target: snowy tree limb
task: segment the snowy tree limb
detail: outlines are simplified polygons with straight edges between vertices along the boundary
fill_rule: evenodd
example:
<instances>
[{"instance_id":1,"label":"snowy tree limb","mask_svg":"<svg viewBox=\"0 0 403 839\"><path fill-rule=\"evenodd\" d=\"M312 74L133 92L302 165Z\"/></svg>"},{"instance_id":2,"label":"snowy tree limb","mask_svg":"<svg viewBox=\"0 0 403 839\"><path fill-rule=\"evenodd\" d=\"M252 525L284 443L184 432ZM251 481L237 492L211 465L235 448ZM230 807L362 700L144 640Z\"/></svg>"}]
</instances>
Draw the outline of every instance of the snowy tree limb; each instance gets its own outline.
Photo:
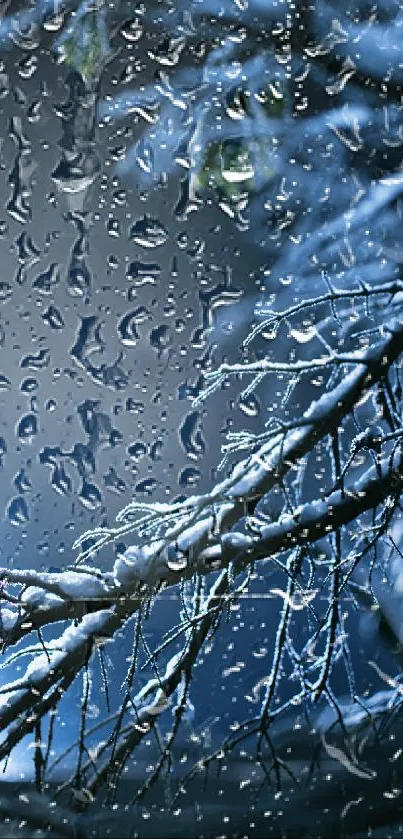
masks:
<instances>
[{"instance_id":1,"label":"snowy tree limb","mask_svg":"<svg viewBox=\"0 0 403 839\"><path fill-rule=\"evenodd\" d=\"M212 491L204 496L192 497L181 505L181 515L178 525L167 529L164 538L149 542L148 546L129 549L125 556L116 560L113 573L96 577L92 574L69 572L53 575L2 569L1 574L3 579L29 587L21 600L21 612L3 609L3 637L6 644L14 643L25 634L41 626L71 617L81 617L84 611L97 608L101 604L106 607L120 598L127 599L133 595L137 603L138 587L144 584L152 589L162 582L173 584L190 577L197 570L202 573L211 566L205 564L205 551L216 543L216 536L224 533L245 514L252 514L259 500L284 478L289 471L326 435L334 431L362 397L364 393L384 378L388 370L403 350L403 325L398 323L388 327L379 343L362 353L360 362L340 383L320 397L286 433L260 447L258 451L236 465L231 477L216 485ZM101 540L108 541L116 535L107 530ZM175 561L182 559L180 571L175 570Z\"/></svg>"}]
</instances>

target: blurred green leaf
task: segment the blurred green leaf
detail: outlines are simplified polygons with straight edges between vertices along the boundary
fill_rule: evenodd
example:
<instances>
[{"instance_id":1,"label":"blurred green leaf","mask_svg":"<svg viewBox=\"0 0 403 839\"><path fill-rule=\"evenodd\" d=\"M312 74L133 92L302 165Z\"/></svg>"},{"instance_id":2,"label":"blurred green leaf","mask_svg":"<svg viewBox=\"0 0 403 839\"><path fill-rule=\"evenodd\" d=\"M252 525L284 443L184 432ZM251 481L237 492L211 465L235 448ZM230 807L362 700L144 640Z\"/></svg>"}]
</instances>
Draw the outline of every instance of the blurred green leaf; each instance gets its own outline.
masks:
<instances>
[{"instance_id":1,"label":"blurred green leaf","mask_svg":"<svg viewBox=\"0 0 403 839\"><path fill-rule=\"evenodd\" d=\"M262 182L267 184L276 174L272 145L269 139L263 138L240 139L211 143L205 154L203 164L196 177L196 189L201 192L210 187L216 189L228 199L237 200L243 196L256 192Z\"/></svg>"},{"instance_id":2,"label":"blurred green leaf","mask_svg":"<svg viewBox=\"0 0 403 839\"><path fill-rule=\"evenodd\" d=\"M78 72L85 83L90 84L98 80L106 59L110 53L110 48L105 20L105 10L100 3L90 3L75 16L60 40L58 46L59 51L65 62L71 66Z\"/></svg>"},{"instance_id":3,"label":"blurred green leaf","mask_svg":"<svg viewBox=\"0 0 403 839\"><path fill-rule=\"evenodd\" d=\"M247 92L241 90L234 93L233 98L238 110L242 109L244 115L256 122L256 132L251 131L251 136L222 141L213 142L206 148L202 165L195 178L195 189L202 192L208 188L214 188L227 199L234 201L258 191L263 185L267 185L275 177L276 169L271 138L262 135L257 131L258 116L253 117ZM255 95L255 100L268 118L277 119L282 116L285 110L286 98L284 92L274 85L268 87Z\"/></svg>"}]
</instances>

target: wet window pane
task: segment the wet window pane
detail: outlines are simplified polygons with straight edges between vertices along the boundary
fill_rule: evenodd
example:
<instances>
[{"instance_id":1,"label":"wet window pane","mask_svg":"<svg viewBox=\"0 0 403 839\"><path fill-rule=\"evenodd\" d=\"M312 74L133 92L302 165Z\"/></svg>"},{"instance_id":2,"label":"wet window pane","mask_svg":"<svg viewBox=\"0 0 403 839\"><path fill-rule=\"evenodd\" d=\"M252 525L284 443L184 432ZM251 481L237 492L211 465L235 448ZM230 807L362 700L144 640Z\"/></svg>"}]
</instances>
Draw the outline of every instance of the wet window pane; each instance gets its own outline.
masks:
<instances>
[{"instance_id":1,"label":"wet window pane","mask_svg":"<svg viewBox=\"0 0 403 839\"><path fill-rule=\"evenodd\" d=\"M334 837L401 835L403 529L402 372L403 331L402 144L402 10L395 0L347 3L261 0L85 0L0 1L0 423L1 508L0 629L2 644L0 691L0 836L11 837Z\"/></svg>"}]
</instances>

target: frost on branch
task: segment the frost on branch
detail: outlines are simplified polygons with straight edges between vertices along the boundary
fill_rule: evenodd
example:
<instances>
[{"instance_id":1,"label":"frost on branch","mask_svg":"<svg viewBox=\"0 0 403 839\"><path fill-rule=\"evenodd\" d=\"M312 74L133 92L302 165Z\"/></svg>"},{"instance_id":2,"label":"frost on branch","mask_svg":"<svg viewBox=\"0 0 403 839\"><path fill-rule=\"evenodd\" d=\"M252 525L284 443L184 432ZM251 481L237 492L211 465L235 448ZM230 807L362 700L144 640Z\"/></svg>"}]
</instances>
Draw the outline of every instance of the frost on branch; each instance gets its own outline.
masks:
<instances>
[{"instance_id":1,"label":"frost on branch","mask_svg":"<svg viewBox=\"0 0 403 839\"><path fill-rule=\"evenodd\" d=\"M76 546L86 545L73 567L59 574L2 569L2 631L4 648L10 650L5 666L11 667L21 655L30 659L21 676L1 687L0 727L4 734L0 757L4 757L58 705L80 672L89 673L105 643L114 639L121 628L134 620L134 644L120 707L105 717L106 737L91 760L86 759L86 739L92 736L86 721L90 687L85 676L80 736L72 751L77 753L77 770L70 782L88 791L91 801L106 782L116 791L124 766L159 720L174 709L174 725L152 774L138 792L139 799L168 767L173 740L186 717L192 671L202 651L217 632L223 612L245 594L261 562L264 580L276 569L285 573L286 586L276 641L257 716L240 723L227 741L226 750L247 738L255 739L261 768L277 774L280 766L266 753L270 726L289 708L333 696L332 677L335 667L344 661L354 698L353 677L349 662L348 638L343 630L342 603L347 594L374 599L370 574L366 581L356 574L375 550L390 549L389 529L398 512L403 484L402 430L396 418L399 410L396 387L403 344L403 322L395 320L380 328L368 346L341 354L337 350L326 365L327 385L301 416L277 421L259 436L249 438L239 450L247 455L233 464L230 473L203 495L190 497L179 504L149 504L132 502L120 513L115 527L85 533ZM142 623L152 602L155 609L166 588L179 588L182 607L178 626L141 662ZM327 486L318 497L309 498L293 475L315 457L323 441L328 445ZM129 532L137 535L137 542L118 555L110 571L103 573L92 564L98 550ZM291 666L297 689L290 700L274 705L282 676ZM296 613L306 614L308 633L301 648L292 633ZM140 690L133 688L140 667L157 669ZM360 413L366 424L364 431L343 434L354 411L358 426ZM284 502L278 515L269 514L271 494L280 492ZM67 627L52 641L44 636L50 626L67 620ZM247 364L234 371L226 367L219 375L256 374ZM326 610L318 608L316 593L321 588L329 593ZM258 371L270 376L276 373L276 360ZM380 395L387 406L381 415L372 396ZM296 371L301 379L310 373L309 360ZM295 365L281 364L280 373L295 375ZM26 648L24 638L37 634L38 642ZM181 648L169 656L171 645L180 642ZM313 667L307 650L317 650ZM204 765L217 758L214 751ZM365 455L359 466L357 455Z\"/></svg>"}]
</instances>

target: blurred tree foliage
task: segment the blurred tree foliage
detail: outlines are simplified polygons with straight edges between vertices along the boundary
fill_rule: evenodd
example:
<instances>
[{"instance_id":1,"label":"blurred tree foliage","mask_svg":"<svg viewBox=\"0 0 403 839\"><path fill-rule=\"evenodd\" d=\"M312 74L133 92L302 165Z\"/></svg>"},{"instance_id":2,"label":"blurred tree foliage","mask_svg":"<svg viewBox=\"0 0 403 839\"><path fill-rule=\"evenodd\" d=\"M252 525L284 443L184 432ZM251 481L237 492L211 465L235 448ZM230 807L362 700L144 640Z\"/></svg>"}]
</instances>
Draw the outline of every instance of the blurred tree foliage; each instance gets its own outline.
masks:
<instances>
[{"instance_id":1,"label":"blurred tree foliage","mask_svg":"<svg viewBox=\"0 0 403 839\"><path fill-rule=\"evenodd\" d=\"M81 4L71 17L56 45L62 59L67 64L79 74L86 86L92 86L97 84L106 61L111 51L109 41L108 28L106 22L106 5L105 0L89 0Z\"/></svg>"}]
</instances>

